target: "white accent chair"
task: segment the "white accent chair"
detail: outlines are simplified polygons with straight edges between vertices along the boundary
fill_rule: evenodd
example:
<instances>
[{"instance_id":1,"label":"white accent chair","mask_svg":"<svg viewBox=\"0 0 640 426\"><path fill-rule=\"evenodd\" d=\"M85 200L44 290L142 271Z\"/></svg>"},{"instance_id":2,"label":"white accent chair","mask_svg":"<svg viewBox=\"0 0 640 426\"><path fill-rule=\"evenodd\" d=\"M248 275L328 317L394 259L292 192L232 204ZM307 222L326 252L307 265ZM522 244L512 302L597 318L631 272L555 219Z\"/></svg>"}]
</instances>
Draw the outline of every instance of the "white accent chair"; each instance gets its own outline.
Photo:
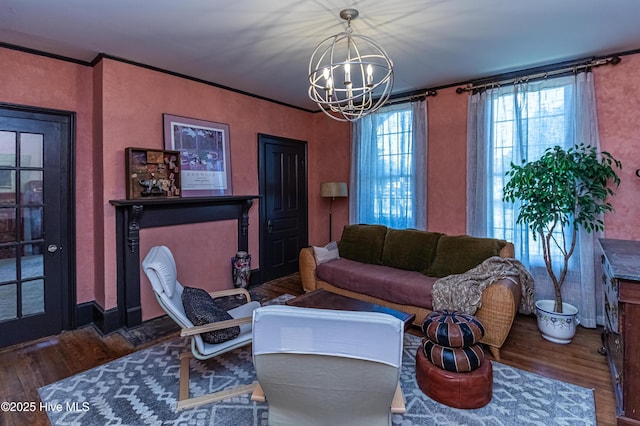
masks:
<instances>
[{"instance_id":1,"label":"white accent chair","mask_svg":"<svg viewBox=\"0 0 640 426\"><path fill-rule=\"evenodd\" d=\"M182 300L183 286L177 281L177 270L174 258L170 250L165 246L153 246L142 262L142 267L152 286L155 297L163 309L182 329L180 335L191 337L191 353L187 352L180 355L180 388L177 409L179 410L217 401L234 396L249 393L253 391L255 384L237 387L194 398L189 398L189 364L192 357L202 360L211 358L251 343L252 336L251 329L252 312L261 305L257 302L251 301L249 293L244 289L236 289L224 290L210 293L213 298L217 297L241 294L245 296L247 303L227 311L233 319L199 326L195 326L187 317L184 310ZM233 326L240 326L240 334L235 338L219 344L211 344L204 341L200 334L206 332L227 328Z\"/></svg>"},{"instance_id":2,"label":"white accent chair","mask_svg":"<svg viewBox=\"0 0 640 426\"><path fill-rule=\"evenodd\" d=\"M351 425L390 425L392 413L405 413L405 406L399 382L402 360L404 325L402 321L390 315L381 313L316 309L287 306L266 306L255 310L253 316L253 360L259 384L252 396L252 400L268 402L269 408L269 426L290 425Z\"/></svg>"}]
</instances>

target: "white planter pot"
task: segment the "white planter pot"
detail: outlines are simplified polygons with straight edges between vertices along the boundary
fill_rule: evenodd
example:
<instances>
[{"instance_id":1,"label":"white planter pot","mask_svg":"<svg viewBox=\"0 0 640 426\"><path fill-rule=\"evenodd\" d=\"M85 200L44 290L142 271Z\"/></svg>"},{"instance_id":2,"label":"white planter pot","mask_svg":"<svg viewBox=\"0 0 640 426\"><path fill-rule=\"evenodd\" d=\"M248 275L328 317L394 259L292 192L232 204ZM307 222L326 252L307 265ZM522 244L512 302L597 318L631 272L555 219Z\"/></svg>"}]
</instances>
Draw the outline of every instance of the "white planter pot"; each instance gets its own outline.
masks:
<instances>
[{"instance_id":1,"label":"white planter pot","mask_svg":"<svg viewBox=\"0 0 640 426\"><path fill-rule=\"evenodd\" d=\"M555 343L564 344L570 343L576 331L576 327L579 322L577 316L578 310L575 306L563 302L563 313L554 312L555 300L540 300L535 302L537 317L537 323L542 335L545 339Z\"/></svg>"}]
</instances>

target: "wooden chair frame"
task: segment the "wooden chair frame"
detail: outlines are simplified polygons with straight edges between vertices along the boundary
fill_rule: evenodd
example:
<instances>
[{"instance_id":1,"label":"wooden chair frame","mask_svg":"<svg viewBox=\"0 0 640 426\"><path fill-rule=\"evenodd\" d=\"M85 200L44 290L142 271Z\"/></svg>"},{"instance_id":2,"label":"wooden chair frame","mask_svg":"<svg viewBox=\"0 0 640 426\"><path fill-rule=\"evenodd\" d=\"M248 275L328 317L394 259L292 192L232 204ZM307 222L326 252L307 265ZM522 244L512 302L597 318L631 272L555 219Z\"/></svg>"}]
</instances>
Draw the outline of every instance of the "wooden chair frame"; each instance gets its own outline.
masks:
<instances>
[{"instance_id":1,"label":"wooden chair frame","mask_svg":"<svg viewBox=\"0 0 640 426\"><path fill-rule=\"evenodd\" d=\"M211 356L196 356L191 352L184 352L179 355L180 365L179 395L177 405L177 411L192 408L202 405L219 401L235 396L251 393L254 389L257 382L247 385L240 386L209 394L198 397L189 398L189 390L190 372L190 362L193 357L202 360L210 359L223 353L217 353ZM253 317L244 317L224 321L181 329L180 337L189 337L208 332L251 323ZM209 294L214 298L239 294L244 295L248 304L251 300L250 295L245 289L239 288L226 290L210 292ZM248 340L245 344L250 344L252 340Z\"/></svg>"}]
</instances>

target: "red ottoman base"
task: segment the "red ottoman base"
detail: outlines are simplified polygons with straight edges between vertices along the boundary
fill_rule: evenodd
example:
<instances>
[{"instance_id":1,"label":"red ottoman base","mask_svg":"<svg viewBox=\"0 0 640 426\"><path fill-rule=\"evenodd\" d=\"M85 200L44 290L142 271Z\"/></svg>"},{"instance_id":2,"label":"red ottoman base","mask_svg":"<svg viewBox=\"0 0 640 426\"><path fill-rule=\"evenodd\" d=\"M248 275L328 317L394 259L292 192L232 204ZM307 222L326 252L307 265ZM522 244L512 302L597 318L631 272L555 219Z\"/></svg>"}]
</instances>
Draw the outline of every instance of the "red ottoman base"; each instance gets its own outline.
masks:
<instances>
[{"instance_id":1,"label":"red ottoman base","mask_svg":"<svg viewBox=\"0 0 640 426\"><path fill-rule=\"evenodd\" d=\"M416 376L419 387L425 394L436 401L454 408L469 409L480 408L488 404L492 398L492 363L487 359L474 371L461 373L446 371L432 364L425 355L422 346L418 346L416 357Z\"/></svg>"}]
</instances>

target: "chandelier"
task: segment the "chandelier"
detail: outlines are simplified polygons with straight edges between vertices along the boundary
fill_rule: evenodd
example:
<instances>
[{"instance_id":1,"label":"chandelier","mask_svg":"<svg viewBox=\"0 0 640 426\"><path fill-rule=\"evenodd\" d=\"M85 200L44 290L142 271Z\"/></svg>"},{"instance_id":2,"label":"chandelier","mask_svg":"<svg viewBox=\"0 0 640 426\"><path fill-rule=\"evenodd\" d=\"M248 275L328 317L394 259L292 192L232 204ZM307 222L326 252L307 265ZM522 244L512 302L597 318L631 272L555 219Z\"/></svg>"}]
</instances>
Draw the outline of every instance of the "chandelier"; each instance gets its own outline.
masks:
<instances>
[{"instance_id":1,"label":"chandelier","mask_svg":"<svg viewBox=\"0 0 640 426\"><path fill-rule=\"evenodd\" d=\"M345 9L340 12L340 17L348 22L345 31L325 39L314 50L309 63L309 97L329 116L340 121L355 121L381 107L389 97L393 86L393 63L384 50L369 37L352 34L351 21L360 14L357 9Z\"/></svg>"}]
</instances>

